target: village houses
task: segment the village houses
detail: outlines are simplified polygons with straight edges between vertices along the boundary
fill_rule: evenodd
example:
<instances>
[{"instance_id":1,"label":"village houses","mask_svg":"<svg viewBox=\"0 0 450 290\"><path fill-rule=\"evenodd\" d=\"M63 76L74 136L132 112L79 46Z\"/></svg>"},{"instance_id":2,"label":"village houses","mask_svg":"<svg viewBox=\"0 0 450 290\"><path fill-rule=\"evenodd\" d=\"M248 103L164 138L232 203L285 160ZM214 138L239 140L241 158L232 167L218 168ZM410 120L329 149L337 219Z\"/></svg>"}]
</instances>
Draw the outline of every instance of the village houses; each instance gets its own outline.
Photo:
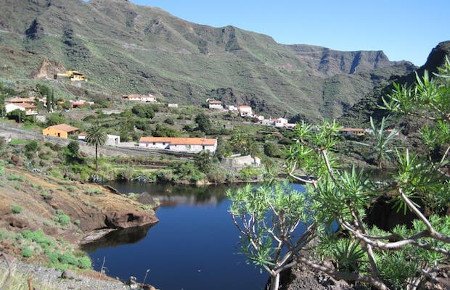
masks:
<instances>
[{"instance_id":1,"label":"village houses","mask_svg":"<svg viewBox=\"0 0 450 290\"><path fill-rule=\"evenodd\" d=\"M213 109L222 110L224 109L222 102L218 100L212 99L207 99L208 107L209 109Z\"/></svg>"},{"instance_id":2,"label":"village houses","mask_svg":"<svg viewBox=\"0 0 450 290\"><path fill-rule=\"evenodd\" d=\"M75 127L65 124L57 124L59 125L54 125L43 129L43 135L45 136L60 137L58 138L68 139L70 135L71 137L79 132L79 129Z\"/></svg>"},{"instance_id":3,"label":"village houses","mask_svg":"<svg viewBox=\"0 0 450 290\"><path fill-rule=\"evenodd\" d=\"M138 94L129 94L131 95L126 95L122 96L122 99L126 101L130 101L148 103L153 103L157 102L157 100L155 96L151 94L144 95Z\"/></svg>"},{"instance_id":4,"label":"village houses","mask_svg":"<svg viewBox=\"0 0 450 290\"><path fill-rule=\"evenodd\" d=\"M6 113L9 113L15 110L19 110L25 112L25 115L30 116L39 114L37 112L37 111L35 103L35 99L31 97L32 98L14 98L5 100L5 109Z\"/></svg>"},{"instance_id":5,"label":"village houses","mask_svg":"<svg viewBox=\"0 0 450 290\"><path fill-rule=\"evenodd\" d=\"M217 149L217 139L197 138L188 138L166 137L141 137L139 143L140 148L154 149L165 150L173 152L194 153L198 153L202 151L208 151L214 154Z\"/></svg>"},{"instance_id":6,"label":"village houses","mask_svg":"<svg viewBox=\"0 0 450 290\"><path fill-rule=\"evenodd\" d=\"M94 105L94 102L84 100L80 99L81 100L69 100L69 101L71 104L72 108L77 108L81 107Z\"/></svg>"},{"instance_id":7,"label":"village houses","mask_svg":"<svg viewBox=\"0 0 450 290\"><path fill-rule=\"evenodd\" d=\"M238 110L241 117L251 117L253 116L253 112L251 107L247 105L240 105L239 107L238 105Z\"/></svg>"}]
</instances>

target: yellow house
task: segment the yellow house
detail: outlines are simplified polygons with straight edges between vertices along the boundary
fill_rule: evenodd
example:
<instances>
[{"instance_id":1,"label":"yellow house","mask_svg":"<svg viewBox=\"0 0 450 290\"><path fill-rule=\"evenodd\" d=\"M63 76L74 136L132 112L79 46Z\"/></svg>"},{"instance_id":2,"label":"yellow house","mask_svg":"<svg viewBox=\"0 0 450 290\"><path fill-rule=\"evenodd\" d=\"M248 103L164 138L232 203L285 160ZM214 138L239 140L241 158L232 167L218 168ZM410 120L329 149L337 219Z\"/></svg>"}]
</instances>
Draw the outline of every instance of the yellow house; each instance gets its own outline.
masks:
<instances>
[{"instance_id":1,"label":"yellow house","mask_svg":"<svg viewBox=\"0 0 450 290\"><path fill-rule=\"evenodd\" d=\"M76 133L80 130L78 128L65 124L60 124L52 126L51 126L45 129L43 129L43 135L46 136L58 137L61 138L66 139L71 135Z\"/></svg>"}]
</instances>

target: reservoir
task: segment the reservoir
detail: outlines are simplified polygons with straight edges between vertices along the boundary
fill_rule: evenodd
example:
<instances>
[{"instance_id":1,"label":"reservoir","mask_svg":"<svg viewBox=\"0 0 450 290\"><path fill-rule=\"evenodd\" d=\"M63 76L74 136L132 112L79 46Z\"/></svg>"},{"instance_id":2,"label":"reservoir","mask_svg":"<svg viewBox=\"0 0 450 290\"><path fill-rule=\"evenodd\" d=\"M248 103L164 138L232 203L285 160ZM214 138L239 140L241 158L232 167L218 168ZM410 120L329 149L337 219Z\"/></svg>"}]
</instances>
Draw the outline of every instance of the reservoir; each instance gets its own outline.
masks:
<instances>
[{"instance_id":1,"label":"reservoir","mask_svg":"<svg viewBox=\"0 0 450 290\"><path fill-rule=\"evenodd\" d=\"M139 282L143 282L146 273L149 268L146 282L162 290L211 290L230 289L239 290L264 289L269 275L253 265L246 262L246 257L240 253L239 242L239 232L235 227L228 211L230 203L226 196L226 191L231 186L218 186L194 187L183 185L165 185L138 183L113 183L112 186L122 193L134 193L139 194L145 192L139 199L144 203L152 198L158 198L162 205L155 211L160 222L149 228L114 231L101 240L89 245L85 249L90 254L95 270L100 270L103 263L108 275L126 281L131 276L135 276Z\"/></svg>"}]
</instances>

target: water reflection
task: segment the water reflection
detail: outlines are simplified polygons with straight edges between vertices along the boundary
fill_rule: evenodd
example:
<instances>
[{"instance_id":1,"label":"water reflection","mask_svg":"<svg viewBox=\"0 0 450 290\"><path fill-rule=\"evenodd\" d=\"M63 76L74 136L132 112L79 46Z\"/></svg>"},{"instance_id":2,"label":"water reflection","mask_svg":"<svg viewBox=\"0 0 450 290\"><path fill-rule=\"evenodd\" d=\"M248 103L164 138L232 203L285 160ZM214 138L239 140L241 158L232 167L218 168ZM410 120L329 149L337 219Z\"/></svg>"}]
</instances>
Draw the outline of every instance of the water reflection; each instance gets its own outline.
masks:
<instances>
[{"instance_id":1,"label":"water reflection","mask_svg":"<svg viewBox=\"0 0 450 290\"><path fill-rule=\"evenodd\" d=\"M115 230L107 234L101 238L91 243L82 246L82 250L89 252L93 252L99 248L110 247L116 247L122 245L129 244L133 244L138 242L146 237L148 232L152 225L147 226L132 228Z\"/></svg>"},{"instance_id":2,"label":"water reflection","mask_svg":"<svg viewBox=\"0 0 450 290\"><path fill-rule=\"evenodd\" d=\"M206 186L176 185L171 185L132 183L112 183L109 185L123 193L134 193L139 194L138 201L144 204L154 204L154 199L158 199L161 207L172 207L180 204L187 205L201 206L202 205L216 205L222 202L226 199L226 191L237 186L226 186L222 185L218 186Z\"/></svg>"}]
</instances>

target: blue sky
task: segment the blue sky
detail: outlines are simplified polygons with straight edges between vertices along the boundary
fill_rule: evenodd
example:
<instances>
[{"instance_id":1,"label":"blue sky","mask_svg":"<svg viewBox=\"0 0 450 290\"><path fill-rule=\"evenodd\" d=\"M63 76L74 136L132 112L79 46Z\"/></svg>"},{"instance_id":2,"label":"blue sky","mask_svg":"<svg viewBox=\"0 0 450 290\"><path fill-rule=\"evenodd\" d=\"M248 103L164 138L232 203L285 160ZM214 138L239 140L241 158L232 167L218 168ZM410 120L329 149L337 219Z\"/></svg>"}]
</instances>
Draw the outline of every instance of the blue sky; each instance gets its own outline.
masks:
<instances>
[{"instance_id":1,"label":"blue sky","mask_svg":"<svg viewBox=\"0 0 450 290\"><path fill-rule=\"evenodd\" d=\"M205 0L131 0L137 4L159 7L178 17L194 22L218 27L232 25L248 30L263 33L271 36L278 42L288 44L298 43L318 45L340 50L383 50L391 60L408 60L417 65L424 64L429 53L439 42L450 39L450 0L307 0L229 0L225 1Z\"/></svg>"}]
</instances>

